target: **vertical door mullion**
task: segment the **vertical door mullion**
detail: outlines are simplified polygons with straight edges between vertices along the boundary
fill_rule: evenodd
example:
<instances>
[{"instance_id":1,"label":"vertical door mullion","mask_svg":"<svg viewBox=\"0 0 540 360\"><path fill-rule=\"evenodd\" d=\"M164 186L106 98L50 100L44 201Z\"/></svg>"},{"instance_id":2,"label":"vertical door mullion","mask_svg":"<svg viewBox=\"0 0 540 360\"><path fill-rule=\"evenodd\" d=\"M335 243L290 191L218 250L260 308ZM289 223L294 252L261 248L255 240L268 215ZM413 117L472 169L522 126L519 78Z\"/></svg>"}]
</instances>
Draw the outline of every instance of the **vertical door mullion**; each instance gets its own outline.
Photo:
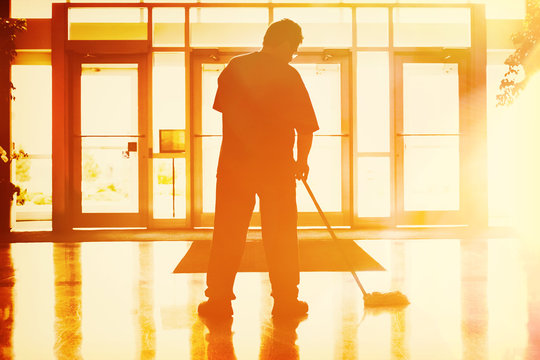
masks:
<instances>
[{"instance_id":1,"label":"vertical door mullion","mask_svg":"<svg viewBox=\"0 0 540 360\"><path fill-rule=\"evenodd\" d=\"M341 108L341 135L342 150L341 168L342 198L342 206L343 220L347 226L352 226L353 222L352 212L352 206L354 206L353 191L352 185L354 184L354 179L351 178L354 166L353 161L354 161L353 150L351 113L350 108L351 100L350 81L349 83L351 62L349 57L342 57L339 61L340 66Z\"/></svg>"},{"instance_id":2,"label":"vertical door mullion","mask_svg":"<svg viewBox=\"0 0 540 360\"><path fill-rule=\"evenodd\" d=\"M190 136L192 140L191 154L192 166L192 175L191 180L193 185L192 188L192 226L201 226L202 218L202 196L203 198L202 173L203 162L202 155L202 139L197 135L201 135L202 123L202 62L200 57L192 56L191 71L192 96L191 101L192 106L191 109L192 118L191 127L191 132Z\"/></svg>"},{"instance_id":3,"label":"vertical door mullion","mask_svg":"<svg viewBox=\"0 0 540 360\"><path fill-rule=\"evenodd\" d=\"M149 228L153 226L154 212L154 205L153 190L154 186L153 179L153 163L154 161L153 156L155 144L153 142L153 92L153 53L149 52L147 55L143 55L145 60L145 69L142 73L147 82L145 94L143 95L146 100L147 106L146 110L147 118L143 120L146 127L145 132L145 147L141 146L146 156L145 162L146 166L146 182L144 187L146 188L146 199L144 203L146 210L143 216L143 220ZM152 8L148 11L152 12Z\"/></svg>"},{"instance_id":4,"label":"vertical door mullion","mask_svg":"<svg viewBox=\"0 0 540 360\"><path fill-rule=\"evenodd\" d=\"M82 155L81 118L82 120L81 111L81 93L82 59L79 57L75 57L72 62L70 71L72 76L72 96L71 103L73 104L71 121L70 123L71 131L69 134L73 150L70 157L71 161L70 167L71 169L71 182L70 184L72 216L71 223L72 225L79 220L82 214L82 189L81 185L82 175L82 162L81 164Z\"/></svg>"},{"instance_id":5,"label":"vertical door mullion","mask_svg":"<svg viewBox=\"0 0 540 360\"><path fill-rule=\"evenodd\" d=\"M468 176L469 172L466 166L466 155L470 150L468 138L470 140L468 126L470 120L467 101L470 97L469 90L469 65L468 56L465 58L460 56L458 60L459 92L459 144L459 169L460 173L459 180L459 198L460 196L459 210L463 219L469 219L469 210L467 206L467 199L473 196L468 196L469 192L469 186Z\"/></svg>"},{"instance_id":6,"label":"vertical door mullion","mask_svg":"<svg viewBox=\"0 0 540 360\"><path fill-rule=\"evenodd\" d=\"M395 190L395 215L396 223L399 224L403 218L404 210L404 137L399 134L403 134L403 70L404 58L400 56L396 56L394 62L395 86L394 84L395 96L394 100L395 108L394 113L395 117L394 128L395 168L394 186Z\"/></svg>"},{"instance_id":7,"label":"vertical door mullion","mask_svg":"<svg viewBox=\"0 0 540 360\"><path fill-rule=\"evenodd\" d=\"M151 94L150 85L148 78L148 68L146 60L146 55L142 55L136 59L137 67L137 83L138 87L137 91L138 97L138 129L139 135L137 143L138 143L139 177L138 195L139 211L139 226L147 226L149 223L148 212L149 204L149 187L152 186L152 178L148 172L148 159L150 158L148 152L148 144L150 136L148 132L148 122L151 117L149 112L151 101L148 95Z\"/></svg>"},{"instance_id":8,"label":"vertical door mullion","mask_svg":"<svg viewBox=\"0 0 540 360\"><path fill-rule=\"evenodd\" d=\"M190 40L190 7L185 7L184 36L184 44L185 48L184 55L185 91L185 126L186 132L185 136L186 144L185 142L186 154L185 152L186 170L186 227L191 228L194 226L194 206L193 159L193 123L192 119L194 110L193 106L192 81L192 58Z\"/></svg>"}]
</instances>

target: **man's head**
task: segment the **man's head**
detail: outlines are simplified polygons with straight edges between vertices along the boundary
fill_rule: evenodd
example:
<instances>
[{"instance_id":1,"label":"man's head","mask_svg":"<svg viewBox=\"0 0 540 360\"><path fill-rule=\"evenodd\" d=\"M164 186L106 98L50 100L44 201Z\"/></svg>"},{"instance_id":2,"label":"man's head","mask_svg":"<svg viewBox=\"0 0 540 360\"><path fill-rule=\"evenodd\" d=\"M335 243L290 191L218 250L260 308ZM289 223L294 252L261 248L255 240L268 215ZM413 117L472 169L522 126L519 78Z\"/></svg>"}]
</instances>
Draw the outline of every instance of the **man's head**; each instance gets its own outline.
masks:
<instances>
[{"instance_id":1,"label":"man's head","mask_svg":"<svg viewBox=\"0 0 540 360\"><path fill-rule=\"evenodd\" d=\"M288 62L292 61L292 56L297 50L303 39L301 28L297 23L289 19L282 19L282 20L272 23L268 28L264 37L263 44L263 49L272 53L282 59Z\"/></svg>"}]
</instances>

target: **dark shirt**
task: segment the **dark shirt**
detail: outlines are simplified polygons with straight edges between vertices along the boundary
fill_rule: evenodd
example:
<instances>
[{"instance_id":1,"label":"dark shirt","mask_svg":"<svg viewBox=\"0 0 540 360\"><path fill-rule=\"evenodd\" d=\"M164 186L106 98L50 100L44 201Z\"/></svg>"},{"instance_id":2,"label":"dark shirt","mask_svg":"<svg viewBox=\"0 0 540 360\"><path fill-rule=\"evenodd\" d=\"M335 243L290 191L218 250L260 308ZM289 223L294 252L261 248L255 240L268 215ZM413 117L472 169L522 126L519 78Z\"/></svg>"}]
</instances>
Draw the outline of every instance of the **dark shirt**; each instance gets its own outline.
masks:
<instances>
[{"instance_id":1,"label":"dark shirt","mask_svg":"<svg viewBox=\"0 0 540 360\"><path fill-rule=\"evenodd\" d=\"M229 172L253 171L270 175L275 172L290 171L294 169L293 149L295 140L295 131L300 134L311 134L319 128L309 96L301 77L295 68L269 54L255 52L233 58L219 76L218 87L213 108L223 113L223 137L218 168L218 175Z\"/></svg>"}]
</instances>

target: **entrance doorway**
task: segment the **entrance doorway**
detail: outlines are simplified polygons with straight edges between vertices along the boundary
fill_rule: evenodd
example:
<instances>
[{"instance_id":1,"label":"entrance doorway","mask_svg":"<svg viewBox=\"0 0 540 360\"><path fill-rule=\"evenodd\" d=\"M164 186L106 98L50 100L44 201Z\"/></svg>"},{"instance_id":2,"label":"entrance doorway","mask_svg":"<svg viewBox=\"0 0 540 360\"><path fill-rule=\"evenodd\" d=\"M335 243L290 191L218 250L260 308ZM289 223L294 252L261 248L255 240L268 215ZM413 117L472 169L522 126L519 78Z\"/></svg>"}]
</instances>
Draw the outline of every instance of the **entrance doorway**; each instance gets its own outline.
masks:
<instances>
[{"instance_id":1,"label":"entrance doorway","mask_svg":"<svg viewBox=\"0 0 540 360\"><path fill-rule=\"evenodd\" d=\"M309 181L322 207L326 212L332 224L349 226L352 222L351 213L350 151L351 141L349 65L349 52L299 54L291 63L299 72L308 90L318 119L320 130L315 133L309 160L310 168ZM194 51L192 58L193 104L193 139L194 143L193 160L194 167L193 216L194 226L212 226L215 200L216 172L222 133L221 114L212 109L213 100L217 89L217 78L231 58L237 54L206 50ZM298 181L297 192L297 200L299 215L298 226L312 226L322 224L309 196ZM257 203L251 225L260 226L260 220Z\"/></svg>"},{"instance_id":2,"label":"entrance doorway","mask_svg":"<svg viewBox=\"0 0 540 360\"><path fill-rule=\"evenodd\" d=\"M214 215L216 171L222 133L221 114L212 109L219 74L236 53L207 49L193 49L190 55L189 72L190 116L186 122L167 110L168 123L157 126L157 112L153 110L155 125L149 118L148 55L76 55L72 58L71 163L70 189L73 227L212 227ZM468 221L467 199L472 198L470 185L475 174L467 157L473 152L474 138L469 127L469 52L456 50L436 53L395 53L393 60L394 108L391 155L396 160L385 162L392 194L391 215L378 219L388 225L465 225ZM333 226L355 226L371 220L354 211L354 201L368 201L370 197L360 197L364 184L360 179L371 176L360 161L354 168L352 104L351 97L351 56L349 50L334 50L315 53L300 53L291 64L298 70L307 86L321 129L315 133L311 154L309 182ZM298 226L310 227L323 225L304 187L298 181L297 198L299 214ZM166 136L181 143L182 149L164 149ZM148 139L151 126L160 129L158 138ZM260 226L260 217L256 207L251 226ZM183 61L173 71L183 74ZM172 212L172 217L159 217L165 211ZM171 169L171 175L162 174L162 168ZM173 113L180 114L185 110L182 106ZM382 201L375 193L372 201Z\"/></svg>"},{"instance_id":3,"label":"entrance doorway","mask_svg":"<svg viewBox=\"0 0 540 360\"><path fill-rule=\"evenodd\" d=\"M92 56L76 56L72 61L72 99L71 146L71 202L73 227L130 227L145 226L147 219L147 179L146 124L146 61L144 56L123 55L119 56Z\"/></svg>"},{"instance_id":4,"label":"entrance doorway","mask_svg":"<svg viewBox=\"0 0 540 360\"><path fill-rule=\"evenodd\" d=\"M467 175L471 175L465 165L468 114L468 53L455 52L450 53L426 54L400 54L395 57L396 93L395 119L396 169L396 224L409 225L459 225L467 223L465 218L467 186Z\"/></svg>"}]
</instances>

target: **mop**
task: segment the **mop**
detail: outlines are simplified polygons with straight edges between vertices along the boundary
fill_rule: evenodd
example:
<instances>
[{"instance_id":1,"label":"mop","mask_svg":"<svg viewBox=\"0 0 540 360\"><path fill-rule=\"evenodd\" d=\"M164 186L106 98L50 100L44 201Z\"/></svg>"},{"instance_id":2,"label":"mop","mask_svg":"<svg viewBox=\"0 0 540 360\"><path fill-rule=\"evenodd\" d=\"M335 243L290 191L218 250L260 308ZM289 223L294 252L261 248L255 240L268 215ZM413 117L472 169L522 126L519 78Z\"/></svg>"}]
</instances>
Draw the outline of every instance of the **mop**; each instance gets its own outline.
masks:
<instances>
[{"instance_id":1,"label":"mop","mask_svg":"<svg viewBox=\"0 0 540 360\"><path fill-rule=\"evenodd\" d=\"M349 270L363 294L364 304L365 307L402 307L407 305L410 303L405 295L398 291L383 293L379 292L367 293L360 281L354 270ZM306 189L314 203L324 223L332 238L341 252L350 269L353 269L346 255L339 245L339 241L335 233L329 223L325 215L305 179L301 179Z\"/></svg>"}]
</instances>

